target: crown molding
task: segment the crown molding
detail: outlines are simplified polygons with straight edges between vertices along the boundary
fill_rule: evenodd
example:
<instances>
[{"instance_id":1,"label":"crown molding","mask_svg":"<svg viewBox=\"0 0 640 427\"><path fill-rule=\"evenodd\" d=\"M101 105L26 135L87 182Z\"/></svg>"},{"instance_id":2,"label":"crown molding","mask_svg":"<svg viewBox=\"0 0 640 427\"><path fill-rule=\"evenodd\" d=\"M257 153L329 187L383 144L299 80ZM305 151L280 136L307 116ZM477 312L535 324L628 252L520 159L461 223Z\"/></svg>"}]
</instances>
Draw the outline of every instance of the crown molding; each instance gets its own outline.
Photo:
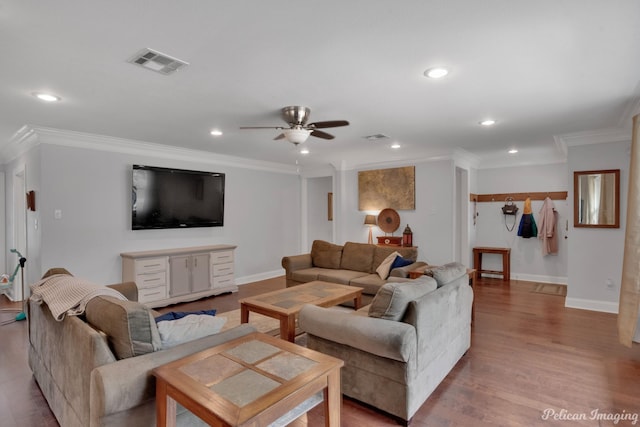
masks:
<instances>
[{"instance_id":1,"label":"crown molding","mask_svg":"<svg viewBox=\"0 0 640 427\"><path fill-rule=\"evenodd\" d=\"M568 147L566 141L560 136L554 135L553 137L556 147L561 154L566 159L568 155Z\"/></svg>"},{"instance_id":2,"label":"crown molding","mask_svg":"<svg viewBox=\"0 0 640 427\"><path fill-rule=\"evenodd\" d=\"M309 168L304 168L301 172L301 178L314 178L332 176L335 174L336 168L331 164L324 165L316 166Z\"/></svg>"},{"instance_id":3,"label":"crown molding","mask_svg":"<svg viewBox=\"0 0 640 427\"><path fill-rule=\"evenodd\" d=\"M0 163L5 164L17 158L38 145L38 135L30 125L25 125L15 132L9 140L2 144L0 144Z\"/></svg>"},{"instance_id":4,"label":"crown molding","mask_svg":"<svg viewBox=\"0 0 640 427\"><path fill-rule=\"evenodd\" d=\"M481 161L480 157L466 150L459 148L455 148L453 154L453 158L456 165L457 166L468 169L478 169L480 165Z\"/></svg>"},{"instance_id":5,"label":"crown molding","mask_svg":"<svg viewBox=\"0 0 640 427\"><path fill-rule=\"evenodd\" d=\"M363 163L347 165L343 163L338 165L332 164L336 170L362 170L378 168L388 168L401 167L414 164L426 163L445 160L453 160L455 165L465 168L478 168L480 161L479 157L463 149L457 148L450 151L434 154L430 156L408 159L401 159L390 161Z\"/></svg>"},{"instance_id":6,"label":"crown molding","mask_svg":"<svg viewBox=\"0 0 640 427\"><path fill-rule=\"evenodd\" d=\"M601 129L593 131L579 132L555 136L554 137L556 144L559 148L586 145L605 143L631 141L631 129L613 128L609 128L607 129Z\"/></svg>"},{"instance_id":7,"label":"crown molding","mask_svg":"<svg viewBox=\"0 0 640 427\"><path fill-rule=\"evenodd\" d=\"M199 150L187 149L154 143L80 132L29 125L25 125L12 137L6 147L2 147L2 159L5 163L14 159L40 144L45 144L126 154L202 163L289 174L299 174L296 166L230 156Z\"/></svg>"}]
</instances>

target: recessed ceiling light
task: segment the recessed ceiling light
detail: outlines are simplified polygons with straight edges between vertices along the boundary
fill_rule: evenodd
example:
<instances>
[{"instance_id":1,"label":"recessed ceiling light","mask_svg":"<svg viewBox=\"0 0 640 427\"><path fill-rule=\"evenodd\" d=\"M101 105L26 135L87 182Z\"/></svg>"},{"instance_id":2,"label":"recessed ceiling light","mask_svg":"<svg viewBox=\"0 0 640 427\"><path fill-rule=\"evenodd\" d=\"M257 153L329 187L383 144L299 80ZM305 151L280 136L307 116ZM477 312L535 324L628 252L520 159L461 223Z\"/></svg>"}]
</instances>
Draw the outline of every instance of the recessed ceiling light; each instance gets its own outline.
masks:
<instances>
[{"instance_id":1,"label":"recessed ceiling light","mask_svg":"<svg viewBox=\"0 0 640 427\"><path fill-rule=\"evenodd\" d=\"M304 154L303 155L309 154L309 149L305 148L301 148L303 149L300 149L300 154Z\"/></svg>"},{"instance_id":2,"label":"recessed ceiling light","mask_svg":"<svg viewBox=\"0 0 640 427\"><path fill-rule=\"evenodd\" d=\"M427 69L424 73L425 76L434 79L438 79L444 77L449 73L448 69L447 69L443 67L435 67L433 68Z\"/></svg>"},{"instance_id":3,"label":"recessed ceiling light","mask_svg":"<svg viewBox=\"0 0 640 427\"><path fill-rule=\"evenodd\" d=\"M507 152L510 154L514 154L518 153L518 150L516 149L511 149Z\"/></svg>"},{"instance_id":4,"label":"recessed ceiling light","mask_svg":"<svg viewBox=\"0 0 640 427\"><path fill-rule=\"evenodd\" d=\"M51 94L40 92L34 92L32 95L43 101L48 102L54 102L59 101L62 99L59 97Z\"/></svg>"},{"instance_id":5,"label":"recessed ceiling light","mask_svg":"<svg viewBox=\"0 0 640 427\"><path fill-rule=\"evenodd\" d=\"M484 120L478 123L481 125L484 126L491 126L496 124L496 121L492 119L486 119L488 120Z\"/></svg>"},{"instance_id":6,"label":"recessed ceiling light","mask_svg":"<svg viewBox=\"0 0 640 427\"><path fill-rule=\"evenodd\" d=\"M396 149L398 149L402 146L397 142L393 143L393 145L392 143L391 148Z\"/></svg>"},{"instance_id":7,"label":"recessed ceiling light","mask_svg":"<svg viewBox=\"0 0 640 427\"><path fill-rule=\"evenodd\" d=\"M210 134L213 136L219 136L223 135L223 132L221 130L217 129L214 129L210 131Z\"/></svg>"}]
</instances>

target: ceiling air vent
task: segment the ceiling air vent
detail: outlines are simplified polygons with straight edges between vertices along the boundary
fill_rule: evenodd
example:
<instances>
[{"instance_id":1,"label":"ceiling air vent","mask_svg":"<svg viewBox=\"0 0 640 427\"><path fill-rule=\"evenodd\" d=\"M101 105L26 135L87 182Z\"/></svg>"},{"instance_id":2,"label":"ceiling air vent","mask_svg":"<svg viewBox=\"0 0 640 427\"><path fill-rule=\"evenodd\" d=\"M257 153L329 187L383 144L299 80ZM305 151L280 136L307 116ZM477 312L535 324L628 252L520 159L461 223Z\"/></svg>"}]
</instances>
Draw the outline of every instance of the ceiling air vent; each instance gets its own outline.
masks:
<instances>
[{"instance_id":1,"label":"ceiling air vent","mask_svg":"<svg viewBox=\"0 0 640 427\"><path fill-rule=\"evenodd\" d=\"M371 135L365 136L363 138L369 141L373 141L373 142L381 140L390 138L389 136L382 134L375 134Z\"/></svg>"},{"instance_id":2,"label":"ceiling air vent","mask_svg":"<svg viewBox=\"0 0 640 427\"><path fill-rule=\"evenodd\" d=\"M155 71L165 75L169 75L189 64L187 62L177 59L156 51L147 48L139 52L127 62L135 64L153 71Z\"/></svg>"}]
</instances>

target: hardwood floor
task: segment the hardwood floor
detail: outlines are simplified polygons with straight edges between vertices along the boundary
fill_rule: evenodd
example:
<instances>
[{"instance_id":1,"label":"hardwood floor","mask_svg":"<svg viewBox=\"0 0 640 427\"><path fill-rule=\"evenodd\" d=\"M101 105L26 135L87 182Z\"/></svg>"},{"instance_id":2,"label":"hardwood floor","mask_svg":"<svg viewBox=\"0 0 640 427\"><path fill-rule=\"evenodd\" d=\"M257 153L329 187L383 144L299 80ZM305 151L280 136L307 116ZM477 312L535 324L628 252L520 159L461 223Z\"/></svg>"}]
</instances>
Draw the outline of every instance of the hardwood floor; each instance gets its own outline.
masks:
<instances>
[{"instance_id":1,"label":"hardwood floor","mask_svg":"<svg viewBox=\"0 0 640 427\"><path fill-rule=\"evenodd\" d=\"M564 308L564 297L531 292L533 282L511 281L510 285L495 279L480 279L475 286L475 318L472 335L472 347L416 414L411 425L415 427L430 426L623 426L640 425L640 344L630 349L617 344L616 315L604 313ZM0 327L0 426L58 426L31 375L27 363L27 323L23 321ZM168 307L160 311L214 309L222 312L238 308L239 298L284 287L284 278L278 278L241 286L238 293ZM352 400L344 398L341 424L345 427L397 426L394 420ZM308 413L308 426L325 425L321 406ZM12 318L10 314L0 313L0 321ZM0 307L6 308L7 300L2 296Z\"/></svg>"}]
</instances>

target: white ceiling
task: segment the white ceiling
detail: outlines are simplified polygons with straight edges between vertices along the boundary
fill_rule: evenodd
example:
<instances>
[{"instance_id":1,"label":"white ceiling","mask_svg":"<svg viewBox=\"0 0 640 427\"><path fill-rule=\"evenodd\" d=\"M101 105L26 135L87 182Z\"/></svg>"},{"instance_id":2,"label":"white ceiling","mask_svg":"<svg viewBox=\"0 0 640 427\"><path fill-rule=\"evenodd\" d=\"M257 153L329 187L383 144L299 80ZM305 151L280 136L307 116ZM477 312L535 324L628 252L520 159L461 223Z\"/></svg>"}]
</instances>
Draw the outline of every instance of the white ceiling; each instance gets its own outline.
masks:
<instances>
[{"instance_id":1,"label":"white ceiling","mask_svg":"<svg viewBox=\"0 0 640 427\"><path fill-rule=\"evenodd\" d=\"M0 0L0 147L25 124L183 147L291 165L297 160L306 168L329 163L342 166L424 158L463 149L478 157L482 164L563 160L563 154L553 137L607 129L630 129L630 117L640 103L640 0L548 0L536 1L492 0L443 1L407 0L396 1L190 0L183 1L89 0ZM311 121L346 119L351 126L326 130L337 137L330 141L310 137L306 144L312 153L302 157L290 142L273 140L280 130L239 130L240 126L284 126L278 111L289 104L311 107ZM169 77L130 64L126 60L145 47L189 62L189 66ZM448 66L452 72L441 81L424 78L423 70L436 65ZM49 91L63 98L60 103L46 104L30 96L33 91ZM372 143L362 137L382 132L391 139ZM477 122L490 116L499 122L492 129L479 126ZM225 135L215 138L209 135L211 128L220 128ZM397 151L388 147L394 140L402 145ZM512 146L520 150L514 157L506 153Z\"/></svg>"}]
</instances>

